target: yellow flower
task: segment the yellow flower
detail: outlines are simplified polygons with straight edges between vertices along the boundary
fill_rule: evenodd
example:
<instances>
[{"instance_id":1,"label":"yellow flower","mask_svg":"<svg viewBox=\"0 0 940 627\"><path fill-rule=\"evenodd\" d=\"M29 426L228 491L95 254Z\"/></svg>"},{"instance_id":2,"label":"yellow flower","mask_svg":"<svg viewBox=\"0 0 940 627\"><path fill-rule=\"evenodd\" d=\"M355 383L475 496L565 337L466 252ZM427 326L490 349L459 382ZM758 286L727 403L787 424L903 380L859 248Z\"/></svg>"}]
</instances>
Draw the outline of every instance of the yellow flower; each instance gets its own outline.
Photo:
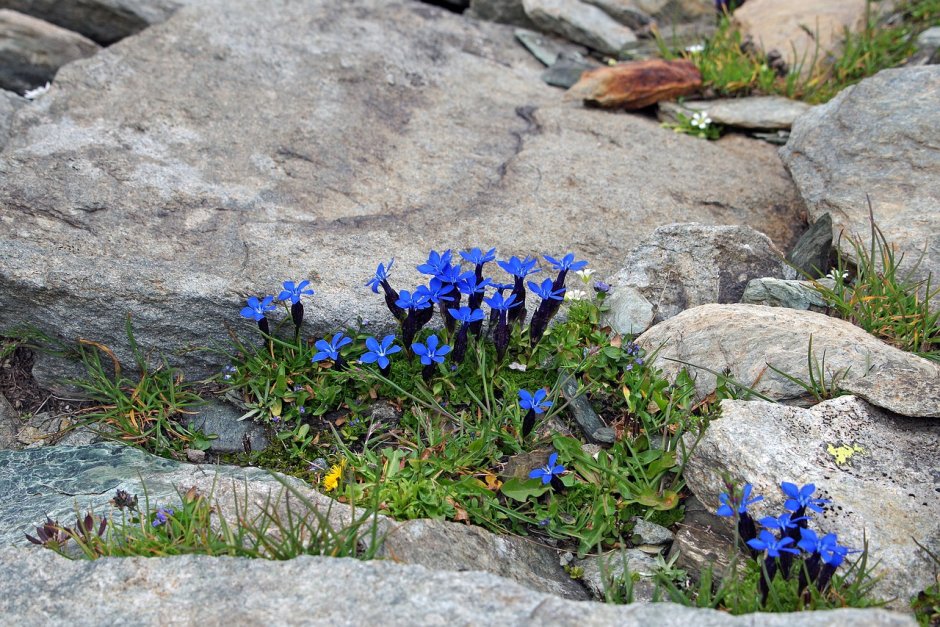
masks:
<instances>
[{"instance_id":1,"label":"yellow flower","mask_svg":"<svg viewBox=\"0 0 940 627\"><path fill-rule=\"evenodd\" d=\"M345 459L338 464L332 466L328 474L323 478L323 487L326 492L331 492L337 488L345 466Z\"/></svg>"}]
</instances>

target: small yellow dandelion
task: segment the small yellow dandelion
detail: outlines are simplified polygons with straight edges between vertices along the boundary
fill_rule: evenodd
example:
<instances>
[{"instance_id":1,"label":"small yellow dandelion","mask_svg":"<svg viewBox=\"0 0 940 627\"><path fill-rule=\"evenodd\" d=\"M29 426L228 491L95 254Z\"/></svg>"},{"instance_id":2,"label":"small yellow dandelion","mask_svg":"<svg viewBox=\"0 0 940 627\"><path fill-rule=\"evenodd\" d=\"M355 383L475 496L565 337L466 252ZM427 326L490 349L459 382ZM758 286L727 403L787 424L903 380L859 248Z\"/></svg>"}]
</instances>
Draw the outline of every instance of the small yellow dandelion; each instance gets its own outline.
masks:
<instances>
[{"instance_id":1,"label":"small yellow dandelion","mask_svg":"<svg viewBox=\"0 0 940 627\"><path fill-rule=\"evenodd\" d=\"M339 464L333 465L330 469L329 473L323 478L323 487L326 492L334 491L338 487L345 465L345 460L342 460Z\"/></svg>"}]
</instances>

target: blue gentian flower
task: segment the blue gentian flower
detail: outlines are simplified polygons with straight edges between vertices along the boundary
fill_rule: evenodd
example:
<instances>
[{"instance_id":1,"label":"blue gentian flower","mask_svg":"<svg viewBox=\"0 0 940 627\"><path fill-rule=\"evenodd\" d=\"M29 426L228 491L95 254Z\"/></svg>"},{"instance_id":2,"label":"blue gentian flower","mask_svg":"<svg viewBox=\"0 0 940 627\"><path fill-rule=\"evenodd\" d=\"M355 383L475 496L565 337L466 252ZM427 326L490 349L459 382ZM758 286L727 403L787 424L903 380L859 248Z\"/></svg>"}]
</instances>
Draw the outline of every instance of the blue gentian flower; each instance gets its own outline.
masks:
<instances>
[{"instance_id":1,"label":"blue gentian flower","mask_svg":"<svg viewBox=\"0 0 940 627\"><path fill-rule=\"evenodd\" d=\"M458 321L467 324L483 320L484 318L484 312L480 309L473 309L465 306L458 309L450 309L449 312L452 317Z\"/></svg>"},{"instance_id":2,"label":"blue gentian flower","mask_svg":"<svg viewBox=\"0 0 940 627\"><path fill-rule=\"evenodd\" d=\"M431 279L428 286L419 286L414 293L414 297L419 298L425 298L429 303L438 304L442 302L453 302L455 296L451 295L454 291L453 284L446 284L436 277Z\"/></svg>"},{"instance_id":3,"label":"blue gentian flower","mask_svg":"<svg viewBox=\"0 0 940 627\"><path fill-rule=\"evenodd\" d=\"M473 271L462 273L460 279L456 284L458 289L462 294L473 295L484 293L487 287L492 286L492 280L489 278L478 279Z\"/></svg>"},{"instance_id":4,"label":"blue gentian flower","mask_svg":"<svg viewBox=\"0 0 940 627\"><path fill-rule=\"evenodd\" d=\"M426 366L434 365L432 363L443 363L445 355L450 352L451 347L445 344L439 344L439 340L437 336L432 334L427 338L426 343L416 343L412 344L412 349L415 354L419 355L422 363Z\"/></svg>"},{"instance_id":5,"label":"blue gentian flower","mask_svg":"<svg viewBox=\"0 0 940 627\"><path fill-rule=\"evenodd\" d=\"M532 281L527 282L530 290L536 295L543 300L556 300L561 301L564 297L564 289L559 289L557 290L553 288L553 279L547 278L539 285Z\"/></svg>"},{"instance_id":6,"label":"blue gentian flower","mask_svg":"<svg viewBox=\"0 0 940 627\"><path fill-rule=\"evenodd\" d=\"M383 263L379 263L374 276L364 285L371 287L372 291L377 294L382 283L388 281L389 274L394 262L394 258L389 261L387 268Z\"/></svg>"},{"instance_id":7,"label":"blue gentian flower","mask_svg":"<svg viewBox=\"0 0 940 627\"><path fill-rule=\"evenodd\" d=\"M826 499L814 499L812 496L816 489L814 484L811 483L799 488L796 484L786 482L781 482L781 491L788 497L784 505L785 509L794 512L802 513L805 509L809 509L817 513L823 513L823 505L828 504L830 501Z\"/></svg>"},{"instance_id":8,"label":"blue gentian flower","mask_svg":"<svg viewBox=\"0 0 940 627\"><path fill-rule=\"evenodd\" d=\"M518 391L519 399L519 404L522 409L533 411L536 414L541 414L552 406L553 402L547 399L547 392L543 389L539 389L533 394L523 389Z\"/></svg>"},{"instance_id":9,"label":"blue gentian flower","mask_svg":"<svg viewBox=\"0 0 940 627\"><path fill-rule=\"evenodd\" d=\"M781 552L795 554L799 554L798 550L789 547L793 542L793 538L787 537L779 539L770 531L765 529L760 531L758 537L750 540L747 543L751 548L760 551L766 551L768 556L773 558L780 557Z\"/></svg>"},{"instance_id":10,"label":"blue gentian flower","mask_svg":"<svg viewBox=\"0 0 940 627\"><path fill-rule=\"evenodd\" d=\"M277 297L279 301L285 302L289 300L292 304L296 304L300 302L301 297L305 295L314 295L314 290L310 289L305 289L310 283L307 279L296 284L292 281L285 281L283 284L283 289Z\"/></svg>"},{"instance_id":11,"label":"blue gentian flower","mask_svg":"<svg viewBox=\"0 0 940 627\"><path fill-rule=\"evenodd\" d=\"M166 524L168 516L172 516L174 514L174 510L170 508L161 508L156 511L154 519L151 526L156 527Z\"/></svg>"},{"instance_id":12,"label":"blue gentian flower","mask_svg":"<svg viewBox=\"0 0 940 627\"><path fill-rule=\"evenodd\" d=\"M388 368L390 363L388 357L390 355L400 351L401 347L393 344L395 337L394 335L386 335L380 343L373 337L368 337L365 341L366 346L369 350L360 357L360 361L364 363L377 363L383 371Z\"/></svg>"},{"instance_id":13,"label":"blue gentian flower","mask_svg":"<svg viewBox=\"0 0 940 627\"><path fill-rule=\"evenodd\" d=\"M399 297L395 304L405 309L420 310L425 309L432 306L427 295L423 293L420 288L411 293L407 290L403 290L399 293Z\"/></svg>"},{"instance_id":14,"label":"blue gentian flower","mask_svg":"<svg viewBox=\"0 0 940 627\"><path fill-rule=\"evenodd\" d=\"M500 311L508 311L511 307L516 307L519 303L515 302L515 294L511 294L507 297L504 298L501 293L497 292L492 296L484 300L493 310Z\"/></svg>"},{"instance_id":15,"label":"blue gentian flower","mask_svg":"<svg viewBox=\"0 0 940 627\"><path fill-rule=\"evenodd\" d=\"M806 519L802 517L798 518L792 518L791 512L786 512L777 517L770 516L759 519L760 524L769 529L778 530L785 534L794 529L800 528L799 523Z\"/></svg>"},{"instance_id":16,"label":"blue gentian flower","mask_svg":"<svg viewBox=\"0 0 940 627\"><path fill-rule=\"evenodd\" d=\"M432 250L429 254L428 260L423 264L417 266L417 270L424 274L433 275L437 275L444 271L445 267L449 266L452 256L452 251L448 249L442 253Z\"/></svg>"},{"instance_id":17,"label":"blue gentian flower","mask_svg":"<svg viewBox=\"0 0 940 627\"><path fill-rule=\"evenodd\" d=\"M740 515L747 513L747 509L750 505L763 500L763 496L757 496L752 499L750 497L753 487L750 483L746 483L743 487L740 502L736 498L732 498L726 493L719 494L719 500L721 504L715 513L719 516L729 517L734 515L735 511Z\"/></svg>"},{"instance_id":18,"label":"blue gentian flower","mask_svg":"<svg viewBox=\"0 0 940 627\"><path fill-rule=\"evenodd\" d=\"M537 468L531 471L528 476L532 479L541 479L543 485L549 484L554 476L559 476L566 471L564 466L557 464L558 452L553 452L549 457L547 465L543 467Z\"/></svg>"},{"instance_id":19,"label":"blue gentian flower","mask_svg":"<svg viewBox=\"0 0 940 627\"><path fill-rule=\"evenodd\" d=\"M523 260L513 255L509 260L496 262L500 267L509 274L520 279L524 278L530 274L536 273L540 271L536 266L537 262L537 258L527 257Z\"/></svg>"},{"instance_id":20,"label":"blue gentian flower","mask_svg":"<svg viewBox=\"0 0 940 627\"><path fill-rule=\"evenodd\" d=\"M479 266L492 261L495 260L496 249L492 248L485 252L478 248L475 247L468 251L462 251L459 253L462 258L469 263Z\"/></svg>"},{"instance_id":21,"label":"blue gentian flower","mask_svg":"<svg viewBox=\"0 0 940 627\"><path fill-rule=\"evenodd\" d=\"M575 261L574 255L573 253L569 253L560 260L554 258L548 255L543 255L544 259L550 263L555 270L562 271L575 271L580 270L588 265L588 261Z\"/></svg>"},{"instance_id":22,"label":"blue gentian flower","mask_svg":"<svg viewBox=\"0 0 940 627\"><path fill-rule=\"evenodd\" d=\"M271 311L276 308L273 303L274 297L269 295L261 301L256 297L249 297L247 300L247 306L240 311L242 317L248 318L258 322L265 318L265 313Z\"/></svg>"},{"instance_id":23,"label":"blue gentian flower","mask_svg":"<svg viewBox=\"0 0 940 627\"><path fill-rule=\"evenodd\" d=\"M447 263L441 270L440 272L435 273L434 277L446 284L455 284L459 282L463 273L462 269L460 264L452 265Z\"/></svg>"},{"instance_id":24,"label":"blue gentian flower","mask_svg":"<svg viewBox=\"0 0 940 627\"><path fill-rule=\"evenodd\" d=\"M352 342L351 338L345 336L343 332L337 332L329 343L324 339L319 340L314 344L318 351L311 360L313 362L321 361L329 358L335 362L341 361L340 349Z\"/></svg>"}]
</instances>

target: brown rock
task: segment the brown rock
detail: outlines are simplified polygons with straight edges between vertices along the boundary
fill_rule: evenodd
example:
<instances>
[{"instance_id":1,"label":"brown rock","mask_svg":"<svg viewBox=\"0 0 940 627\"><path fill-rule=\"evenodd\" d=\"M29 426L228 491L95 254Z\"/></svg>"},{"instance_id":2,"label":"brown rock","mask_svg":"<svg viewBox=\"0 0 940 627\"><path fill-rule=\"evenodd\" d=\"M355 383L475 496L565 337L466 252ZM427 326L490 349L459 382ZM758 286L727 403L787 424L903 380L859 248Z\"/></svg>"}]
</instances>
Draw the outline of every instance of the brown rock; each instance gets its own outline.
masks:
<instances>
[{"instance_id":1,"label":"brown rock","mask_svg":"<svg viewBox=\"0 0 940 627\"><path fill-rule=\"evenodd\" d=\"M791 0L785 3L774 0L751 0L734 12L734 20L745 35L749 35L758 46L766 52L775 50L782 54L790 67L801 66L801 73L807 73L816 59L822 59L839 45L843 38L845 29L857 30L865 26L866 0L829 0L825 3L814 0Z\"/></svg>"},{"instance_id":2,"label":"brown rock","mask_svg":"<svg viewBox=\"0 0 940 627\"><path fill-rule=\"evenodd\" d=\"M578 82L568 90L567 95L609 108L639 109L659 102L690 94L699 88L702 83L701 75L695 65L687 60L653 60L631 62L586 71Z\"/></svg>"}]
</instances>

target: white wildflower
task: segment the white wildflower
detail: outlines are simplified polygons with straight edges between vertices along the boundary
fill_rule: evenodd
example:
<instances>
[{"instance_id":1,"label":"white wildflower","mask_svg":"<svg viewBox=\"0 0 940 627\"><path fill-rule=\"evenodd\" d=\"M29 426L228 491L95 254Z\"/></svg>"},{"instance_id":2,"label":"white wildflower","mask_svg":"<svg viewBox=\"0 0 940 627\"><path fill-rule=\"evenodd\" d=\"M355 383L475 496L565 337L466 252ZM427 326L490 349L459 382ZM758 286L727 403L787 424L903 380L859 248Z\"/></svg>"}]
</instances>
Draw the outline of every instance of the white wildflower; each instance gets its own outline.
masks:
<instances>
[{"instance_id":1,"label":"white wildflower","mask_svg":"<svg viewBox=\"0 0 940 627\"><path fill-rule=\"evenodd\" d=\"M575 271L575 274L578 275L583 283L588 284L591 282L591 278L595 271L595 270L587 268L585 269Z\"/></svg>"},{"instance_id":2,"label":"white wildflower","mask_svg":"<svg viewBox=\"0 0 940 627\"><path fill-rule=\"evenodd\" d=\"M703 53L705 48L704 44L693 44L685 48L685 51L694 54Z\"/></svg>"},{"instance_id":3,"label":"white wildflower","mask_svg":"<svg viewBox=\"0 0 940 627\"><path fill-rule=\"evenodd\" d=\"M36 99L48 92L51 86L51 82L47 82L45 85L37 87L31 90L27 90L23 95L24 98L31 101Z\"/></svg>"},{"instance_id":4,"label":"white wildflower","mask_svg":"<svg viewBox=\"0 0 940 627\"><path fill-rule=\"evenodd\" d=\"M583 290L567 290L564 299L567 301L576 301L585 300L587 297L587 293Z\"/></svg>"},{"instance_id":5,"label":"white wildflower","mask_svg":"<svg viewBox=\"0 0 940 627\"><path fill-rule=\"evenodd\" d=\"M704 130L713 122L708 116L707 111L703 111L694 113L691 119L691 125L700 129Z\"/></svg>"},{"instance_id":6,"label":"white wildflower","mask_svg":"<svg viewBox=\"0 0 940 627\"><path fill-rule=\"evenodd\" d=\"M829 273L826 276L827 279L844 281L849 276L848 272L841 272L836 269L831 269Z\"/></svg>"}]
</instances>

